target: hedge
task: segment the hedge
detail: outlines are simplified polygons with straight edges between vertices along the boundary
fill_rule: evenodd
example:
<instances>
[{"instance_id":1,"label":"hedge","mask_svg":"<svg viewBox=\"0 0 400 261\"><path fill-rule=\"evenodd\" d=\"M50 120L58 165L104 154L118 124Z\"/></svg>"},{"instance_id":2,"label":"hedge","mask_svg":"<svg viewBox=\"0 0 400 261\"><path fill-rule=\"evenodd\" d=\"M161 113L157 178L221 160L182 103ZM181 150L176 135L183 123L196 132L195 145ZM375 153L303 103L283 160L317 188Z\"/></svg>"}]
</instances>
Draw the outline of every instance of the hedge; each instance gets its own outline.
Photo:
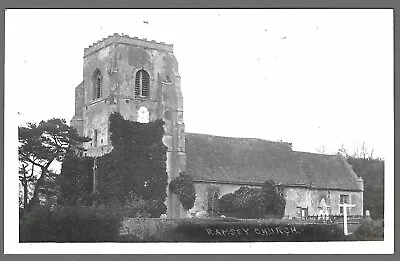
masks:
<instances>
[{"instance_id":1,"label":"hedge","mask_svg":"<svg viewBox=\"0 0 400 261\"><path fill-rule=\"evenodd\" d=\"M73 207L57 207L52 209L40 207L30 212L20 216L20 242L113 242L118 240L122 217L119 211L110 209L83 208Z\"/></svg>"},{"instance_id":2,"label":"hedge","mask_svg":"<svg viewBox=\"0 0 400 261\"><path fill-rule=\"evenodd\" d=\"M349 240L343 234L342 228L339 225L329 224L296 223L291 221L273 220L242 220L233 218L219 219L203 219L194 218L190 219L178 219L174 220L166 219L152 219L144 221L141 219L131 219L122 223L124 224L119 242L280 242L297 242L338 241Z\"/></svg>"},{"instance_id":3,"label":"hedge","mask_svg":"<svg viewBox=\"0 0 400 261\"><path fill-rule=\"evenodd\" d=\"M353 234L354 235L351 235L354 240L361 241L377 241L384 240L384 221L382 220L363 220L360 225Z\"/></svg>"},{"instance_id":4,"label":"hedge","mask_svg":"<svg viewBox=\"0 0 400 261\"><path fill-rule=\"evenodd\" d=\"M178 220L169 219L149 218L129 218L122 221L121 230L119 241L126 242L155 242L170 241L168 238L172 231L176 229L178 225Z\"/></svg>"}]
</instances>

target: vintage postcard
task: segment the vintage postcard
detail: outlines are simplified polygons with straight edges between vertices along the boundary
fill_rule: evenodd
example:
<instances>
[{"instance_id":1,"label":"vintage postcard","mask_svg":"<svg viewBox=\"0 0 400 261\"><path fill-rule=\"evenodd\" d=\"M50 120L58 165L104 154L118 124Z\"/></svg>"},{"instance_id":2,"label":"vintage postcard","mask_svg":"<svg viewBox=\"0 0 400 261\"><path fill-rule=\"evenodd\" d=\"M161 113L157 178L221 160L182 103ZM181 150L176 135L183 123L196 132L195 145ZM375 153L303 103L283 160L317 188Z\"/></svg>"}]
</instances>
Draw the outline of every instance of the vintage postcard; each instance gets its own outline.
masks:
<instances>
[{"instance_id":1,"label":"vintage postcard","mask_svg":"<svg viewBox=\"0 0 400 261\"><path fill-rule=\"evenodd\" d=\"M91 10L75 9L19 10L8 9L5 18L5 149L5 191L5 253L48 253L61 254L84 253L117 254L142 253L300 254L392 253L394 247L393 68L393 10L389 9L155 9Z\"/></svg>"}]
</instances>

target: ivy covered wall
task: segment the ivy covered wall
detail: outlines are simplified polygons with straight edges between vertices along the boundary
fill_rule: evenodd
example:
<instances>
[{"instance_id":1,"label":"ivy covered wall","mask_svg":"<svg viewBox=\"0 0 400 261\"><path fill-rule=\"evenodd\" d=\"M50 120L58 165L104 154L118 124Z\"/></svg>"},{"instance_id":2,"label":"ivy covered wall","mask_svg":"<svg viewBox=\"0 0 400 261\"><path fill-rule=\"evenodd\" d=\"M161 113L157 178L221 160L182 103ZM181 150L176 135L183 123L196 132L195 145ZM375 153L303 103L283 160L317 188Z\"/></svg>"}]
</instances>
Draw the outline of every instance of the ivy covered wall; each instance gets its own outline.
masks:
<instances>
[{"instance_id":1,"label":"ivy covered wall","mask_svg":"<svg viewBox=\"0 0 400 261\"><path fill-rule=\"evenodd\" d=\"M166 155L167 149L162 140L164 134L163 121L158 120L145 124L126 120L118 113L112 113L109 118L110 122L109 130L111 134L110 138L112 143L113 148L111 152L95 159L89 157L90 161L72 157L66 160L63 164L62 178L65 189L60 201L68 205L73 202L72 198L89 198L93 191L86 188L93 188L93 177L95 190L93 194L94 204L99 205L110 206L114 204L126 204L132 195L136 198L144 199L149 202L152 216L158 217L162 214L166 212L165 200L167 195L166 191L168 182L168 176L166 170ZM84 190L80 189L83 185ZM93 176L93 167L95 171Z\"/></svg>"}]
</instances>

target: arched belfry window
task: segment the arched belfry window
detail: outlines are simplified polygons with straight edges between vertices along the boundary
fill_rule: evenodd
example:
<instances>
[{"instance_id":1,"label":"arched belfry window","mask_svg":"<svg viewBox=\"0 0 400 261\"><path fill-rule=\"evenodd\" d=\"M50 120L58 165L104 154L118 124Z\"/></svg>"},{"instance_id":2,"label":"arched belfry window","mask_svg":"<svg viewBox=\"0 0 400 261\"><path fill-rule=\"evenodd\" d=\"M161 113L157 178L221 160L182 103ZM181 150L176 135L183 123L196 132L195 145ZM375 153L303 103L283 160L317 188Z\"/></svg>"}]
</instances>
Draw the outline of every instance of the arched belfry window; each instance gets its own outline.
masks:
<instances>
[{"instance_id":1,"label":"arched belfry window","mask_svg":"<svg viewBox=\"0 0 400 261\"><path fill-rule=\"evenodd\" d=\"M149 97L150 89L150 77L148 72L142 69L136 73L135 84L135 96L140 96Z\"/></svg>"},{"instance_id":2,"label":"arched belfry window","mask_svg":"<svg viewBox=\"0 0 400 261\"><path fill-rule=\"evenodd\" d=\"M98 99L102 97L103 78L101 73L99 69L96 69L93 76L94 95L94 99Z\"/></svg>"}]
</instances>

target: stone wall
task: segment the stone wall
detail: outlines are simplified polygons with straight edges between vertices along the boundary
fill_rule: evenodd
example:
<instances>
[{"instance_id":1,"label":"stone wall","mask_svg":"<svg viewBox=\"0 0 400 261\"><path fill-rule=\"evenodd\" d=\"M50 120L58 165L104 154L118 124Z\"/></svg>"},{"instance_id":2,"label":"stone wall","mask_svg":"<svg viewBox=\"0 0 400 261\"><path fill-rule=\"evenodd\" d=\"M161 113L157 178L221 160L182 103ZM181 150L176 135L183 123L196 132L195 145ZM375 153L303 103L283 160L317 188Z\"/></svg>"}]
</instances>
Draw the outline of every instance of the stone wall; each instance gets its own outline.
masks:
<instances>
[{"instance_id":1,"label":"stone wall","mask_svg":"<svg viewBox=\"0 0 400 261\"><path fill-rule=\"evenodd\" d=\"M289 187L291 188L285 188L284 190L286 197L286 202L285 215L290 217L300 217L300 208L306 208L309 215L318 215L322 213L327 214L339 215L340 213L339 203L340 199L340 195L349 195L349 199L351 204L356 204L356 206L350 210L349 214L356 215L363 215L363 205L362 196L363 192L355 191L329 190L300 188Z\"/></svg>"}]
</instances>

